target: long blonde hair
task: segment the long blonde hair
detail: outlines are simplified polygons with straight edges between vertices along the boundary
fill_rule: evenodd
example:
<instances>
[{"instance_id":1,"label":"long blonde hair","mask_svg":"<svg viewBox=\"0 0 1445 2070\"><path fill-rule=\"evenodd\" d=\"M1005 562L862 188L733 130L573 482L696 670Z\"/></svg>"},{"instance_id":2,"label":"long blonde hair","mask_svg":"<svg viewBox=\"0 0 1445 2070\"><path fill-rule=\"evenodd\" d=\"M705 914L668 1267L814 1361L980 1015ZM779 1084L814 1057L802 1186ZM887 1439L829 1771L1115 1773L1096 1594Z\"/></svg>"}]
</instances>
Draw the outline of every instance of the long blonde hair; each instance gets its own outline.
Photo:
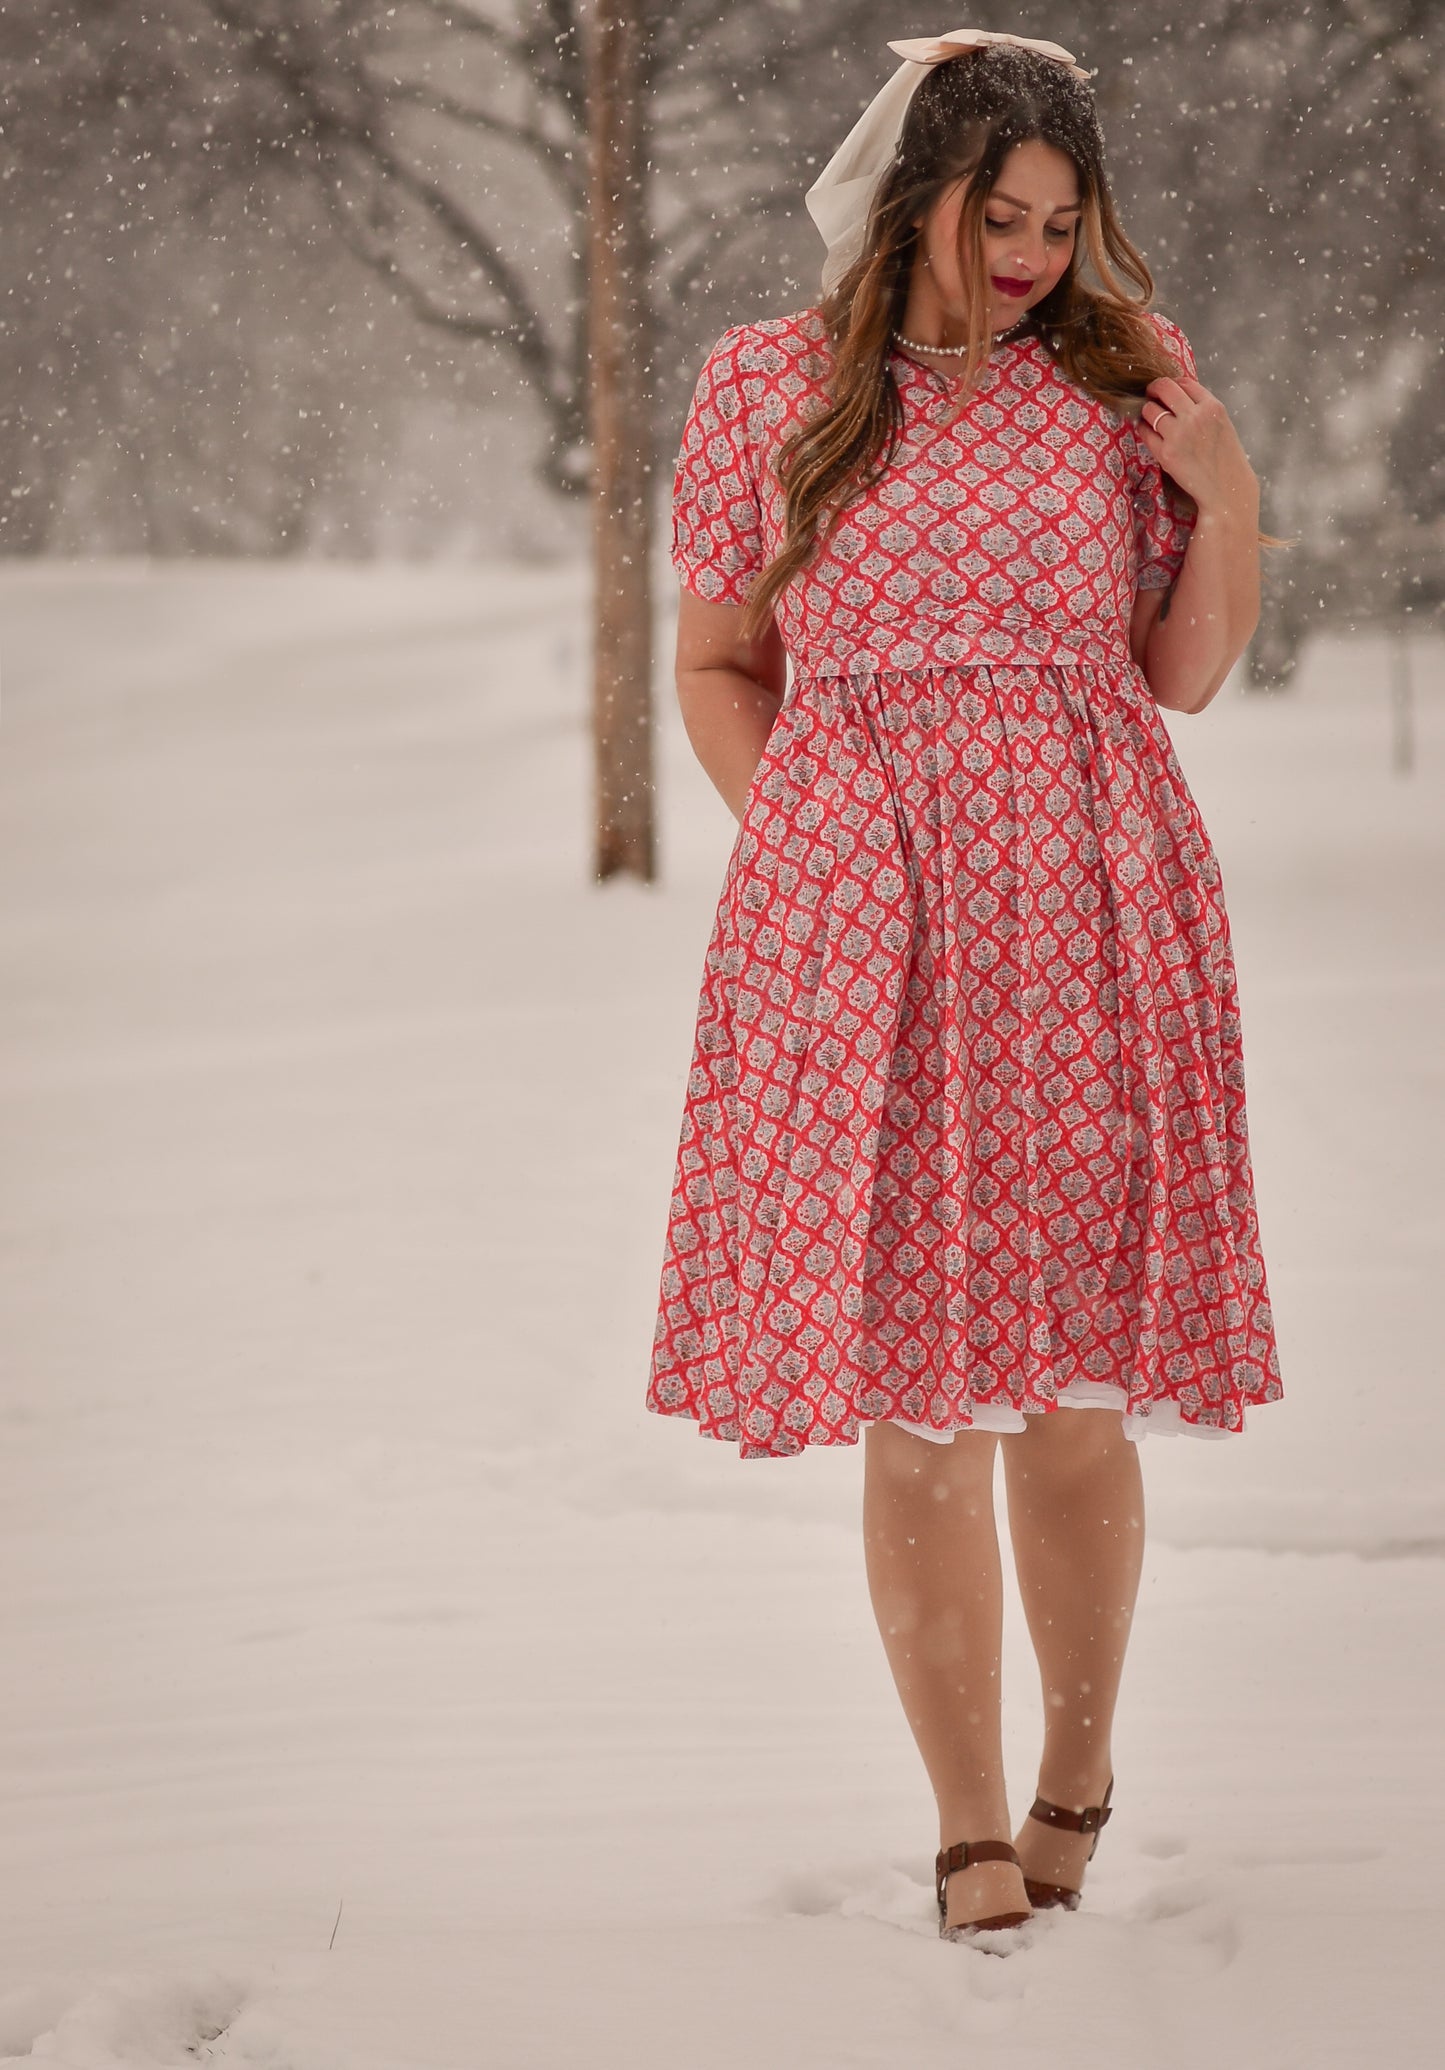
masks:
<instances>
[{"instance_id":1,"label":"long blonde hair","mask_svg":"<svg viewBox=\"0 0 1445 2070\"><path fill-rule=\"evenodd\" d=\"M922 220L957 181L966 180L958 226L958 249L967 305L966 346L957 404L962 411L992 350L983 210L1007 156L1018 144L1038 138L1068 154L1077 171L1083 212L1069 267L1026 321L1071 381L1121 414L1137 416L1149 381L1182 372L1145 314L1154 290L1153 274L1119 223L1108 185L1092 93L1071 72L1039 54L1003 45L987 45L933 66L913 94L894 160L874 195L861 254L818 307L831 351L824 404L779 449L776 472L784 493L784 544L750 589L742 626L745 638L763 635L780 594L829 538L848 503L879 480L891 464L903 425L902 402L891 364L892 339L901 325ZM1165 474L1164 491L1182 512L1193 512L1193 500ZM1085 286L1078 274L1085 253L1103 289ZM1287 544L1261 533L1264 546Z\"/></svg>"}]
</instances>

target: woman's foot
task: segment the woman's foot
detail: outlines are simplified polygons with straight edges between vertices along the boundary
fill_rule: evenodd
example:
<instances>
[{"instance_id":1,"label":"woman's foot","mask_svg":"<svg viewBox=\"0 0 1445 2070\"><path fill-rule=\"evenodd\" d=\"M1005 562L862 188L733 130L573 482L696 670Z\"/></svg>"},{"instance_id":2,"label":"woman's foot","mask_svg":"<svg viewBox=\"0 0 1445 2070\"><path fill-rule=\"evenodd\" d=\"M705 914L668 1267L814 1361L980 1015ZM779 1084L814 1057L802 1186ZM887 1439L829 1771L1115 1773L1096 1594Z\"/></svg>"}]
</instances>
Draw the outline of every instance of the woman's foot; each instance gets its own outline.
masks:
<instances>
[{"instance_id":1,"label":"woman's foot","mask_svg":"<svg viewBox=\"0 0 1445 2070\"><path fill-rule=\"evenodd\" d=\"M949 1874L946 1886L946 1926L951 1927L969 1925L983 1918L1030 1911L1021 1868L1009 1862L983 1861Z\"/></svg>"},{"instance_id":2,"label":"woman's foot","mask_svg":"<svg viewBox=\"0 0 1445 2070\"><path fill-rule=\"evenodd\" d=\"M1080 1891L1084 1885L1087 1865L1098 1836L1094 1831L1080 1832L1042 1822L1026 1815L1013 1843L1020 1859L1020 1876L1036 1882ZM1110 1781L1108 1772L1097 1785L1082 1792L1077 1784L1065 1793L1039 1782L1038 1795L1069 1808L1100 1804Z\"/></svg>"}]
</instances>

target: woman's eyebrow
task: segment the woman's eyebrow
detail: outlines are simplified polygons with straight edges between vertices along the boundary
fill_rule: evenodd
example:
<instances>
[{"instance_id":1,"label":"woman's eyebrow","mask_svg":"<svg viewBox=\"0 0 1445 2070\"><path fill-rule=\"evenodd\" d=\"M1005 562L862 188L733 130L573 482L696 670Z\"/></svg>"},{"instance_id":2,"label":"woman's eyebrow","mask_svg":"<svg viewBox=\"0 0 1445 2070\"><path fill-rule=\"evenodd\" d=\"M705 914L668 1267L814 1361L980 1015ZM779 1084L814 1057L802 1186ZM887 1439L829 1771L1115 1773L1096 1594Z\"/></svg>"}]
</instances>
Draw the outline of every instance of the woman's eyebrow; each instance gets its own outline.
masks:
<instances>
[{"instance_id":1,"label":"woman's eyebrow","mask_svg":"<svg viewBox=\"0 0 1445 2070\"><path fill-rule=\"evenodd\" d=\"M1031 212L1030 206L1022 201L995 188L990 192L998 199L1010 203L1025 213ZM1049 212L1050 214L1071 213L1082 211L1082 202L1073 204L1060 205Z\"/></svg>"}]
</instances>

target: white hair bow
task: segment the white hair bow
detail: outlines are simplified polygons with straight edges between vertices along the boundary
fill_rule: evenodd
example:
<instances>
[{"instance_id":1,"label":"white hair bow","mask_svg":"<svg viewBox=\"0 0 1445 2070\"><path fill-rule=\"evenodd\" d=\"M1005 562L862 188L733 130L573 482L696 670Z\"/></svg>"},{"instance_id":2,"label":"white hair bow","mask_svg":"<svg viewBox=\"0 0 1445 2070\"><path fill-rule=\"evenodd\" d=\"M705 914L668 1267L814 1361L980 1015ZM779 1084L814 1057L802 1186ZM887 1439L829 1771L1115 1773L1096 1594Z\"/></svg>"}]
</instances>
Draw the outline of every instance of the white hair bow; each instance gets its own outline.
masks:
<instances>
[{"instance_id":1,"label":"white hair bow","mask_svg":"<svg viewBox=\"0 0 1445 2070\"><path fill-rule=\"evenodd\" d=\"M806 205L828 248L821 281L826 294L860 254L872 196L896 149L910 100L929 68L971 48L994 42L1029 49L1065 65L1074 75L1087 81L1092 75L1074 61L1073 54L1054 43L1002 32L962 29L938 37L889 42L888 47L905 60L867 108L806 195Z\"/></svg>"}]
</instances>

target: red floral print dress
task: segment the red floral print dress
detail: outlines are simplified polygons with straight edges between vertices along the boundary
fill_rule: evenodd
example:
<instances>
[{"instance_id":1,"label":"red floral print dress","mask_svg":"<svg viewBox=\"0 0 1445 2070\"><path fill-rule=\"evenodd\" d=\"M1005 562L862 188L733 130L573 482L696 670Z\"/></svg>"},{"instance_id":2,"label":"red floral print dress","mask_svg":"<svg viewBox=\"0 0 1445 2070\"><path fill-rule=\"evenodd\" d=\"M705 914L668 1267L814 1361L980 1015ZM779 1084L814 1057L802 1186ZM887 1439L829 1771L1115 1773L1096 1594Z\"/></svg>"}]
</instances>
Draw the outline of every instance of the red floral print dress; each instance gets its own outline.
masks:
<instances>
[{"instance_id":1,"label":"red floral print dress","mask_svg":"<svg viewBox=\"0 0 1445 2070\"><path fill-rule=\"evenodd\" d=\"M1215 1437L1243 1431L1245 1406L1282 1398L1247 1140L1239 1006L1218 862L1128 638L1135 591L1174 582L1192 525L1132 424L1070 383L1036 331L998 342L961 422L950 427L952 381L900 350L892 358L905 420L886 476L849 506L828 548L783 593L776 615L790 663L789 690L751 784L707 947L661 1281L647 1404L759 1459L857 1439L861 1426L885 1418L943 1442L969 1427L1013 1432L1061 1406L1116 1408L1130 1438L1159 1430ZM820 317L808 312L731 329L706 359L686 423L675 480L673 562L699 597L739 605L783 536L773 455L825 380L828 348ZM1176 324L1151 316L1186 375L1195 360Z\"/></svg>"}]
</instances>

